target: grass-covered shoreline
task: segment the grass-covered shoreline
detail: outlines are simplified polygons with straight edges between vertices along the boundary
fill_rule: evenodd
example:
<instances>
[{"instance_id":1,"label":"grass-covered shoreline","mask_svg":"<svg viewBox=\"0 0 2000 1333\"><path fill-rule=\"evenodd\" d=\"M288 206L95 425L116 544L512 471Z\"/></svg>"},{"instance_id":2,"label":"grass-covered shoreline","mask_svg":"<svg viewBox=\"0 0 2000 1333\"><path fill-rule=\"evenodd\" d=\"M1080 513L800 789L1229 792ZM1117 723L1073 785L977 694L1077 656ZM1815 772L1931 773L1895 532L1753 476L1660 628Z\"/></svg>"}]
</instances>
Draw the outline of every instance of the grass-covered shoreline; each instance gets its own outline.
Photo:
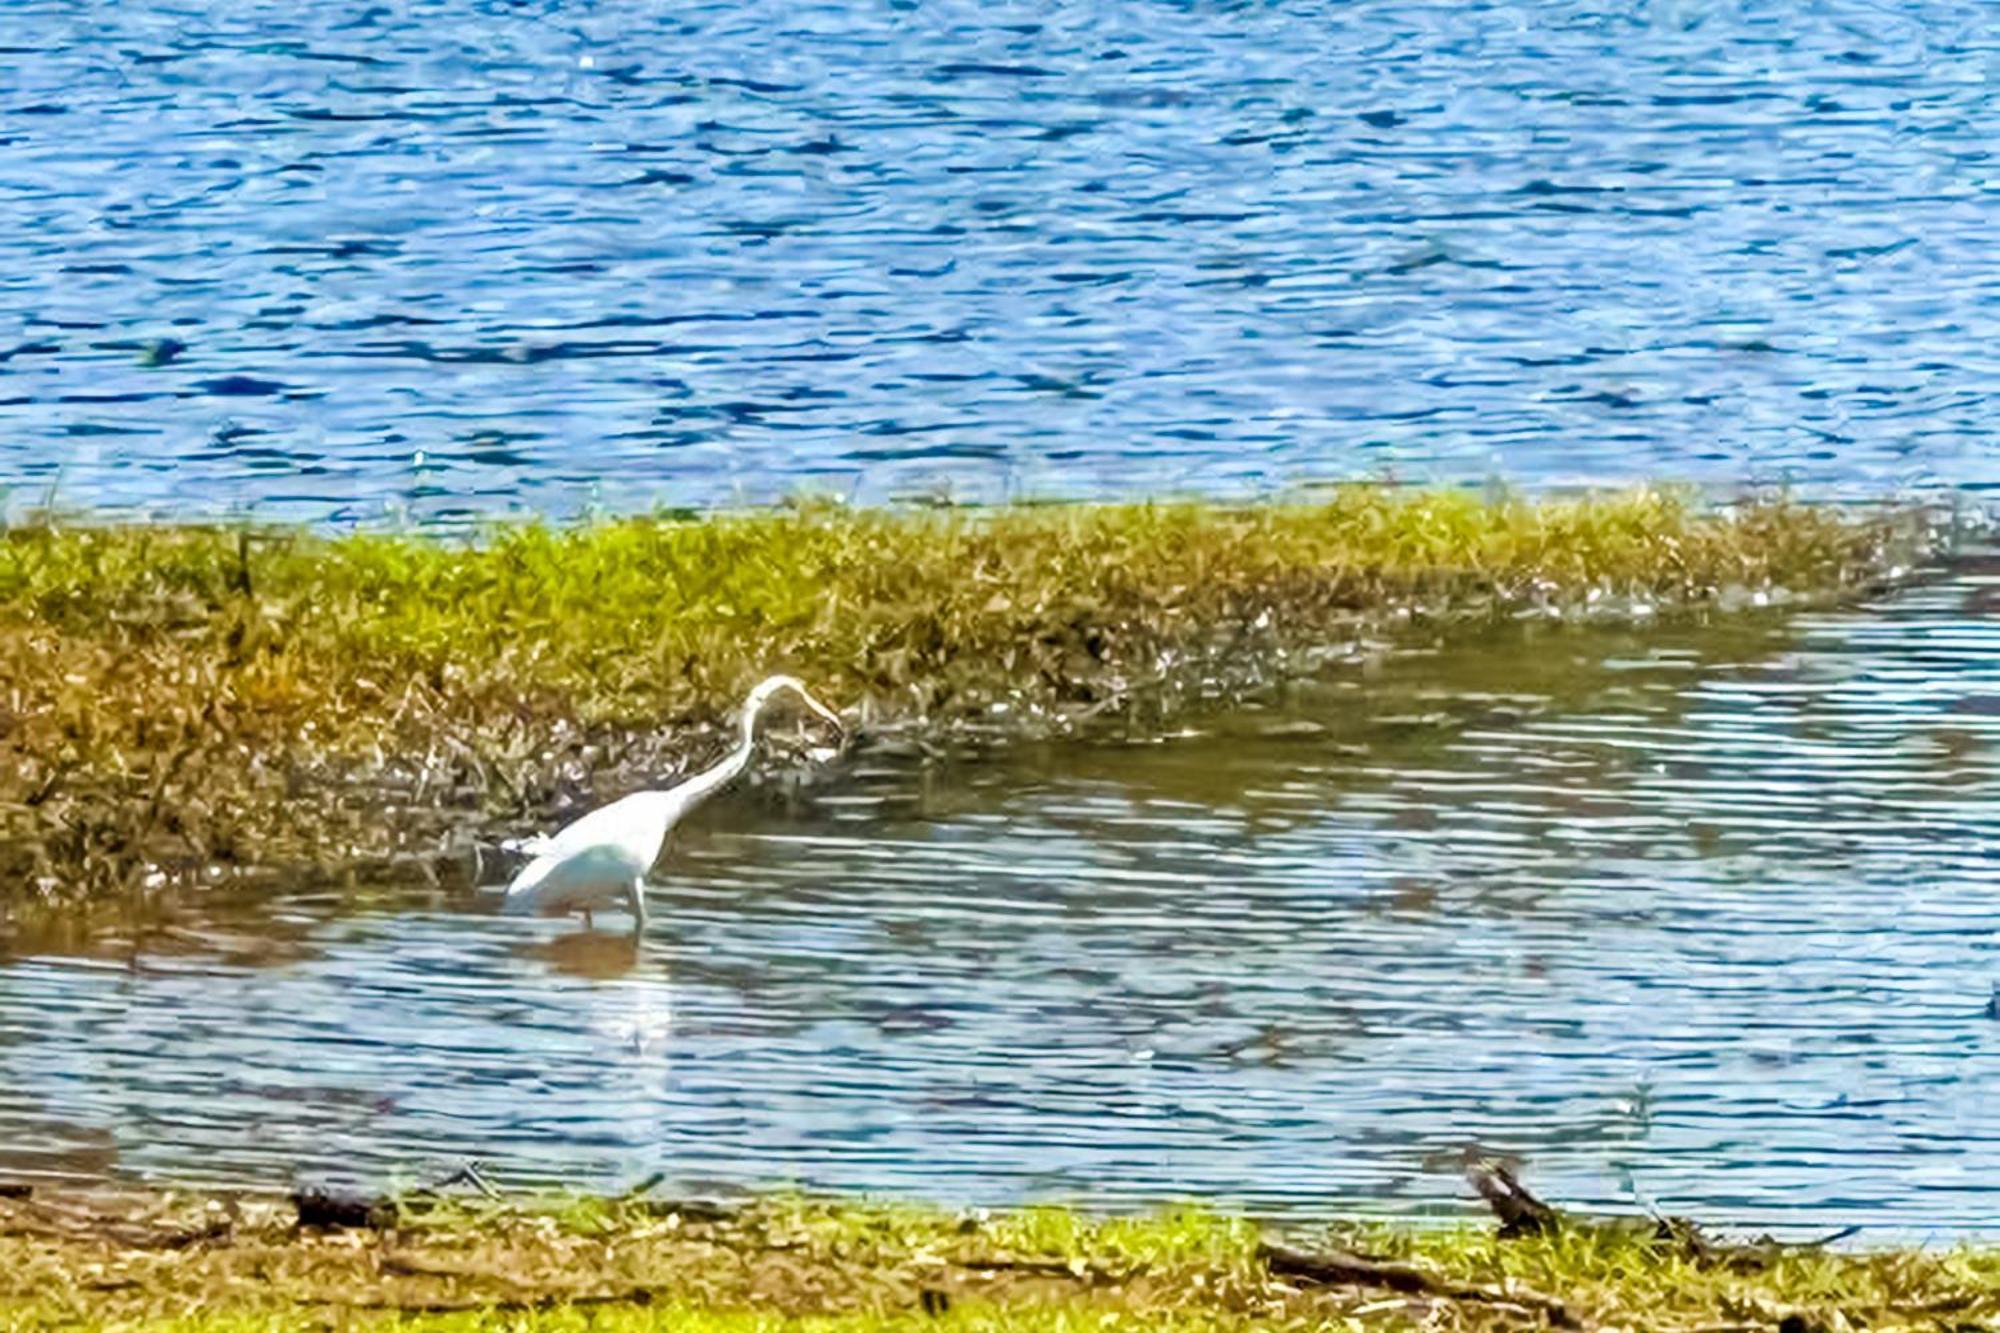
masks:
<instances>
[{"instance_id":1,"label":"grass-covered shoreline","mask_svg":"<svg viewBox=\"0 0 2000 1333\"><path fill-rule=\"evenodd\" d=\"M1134 1218L1091 1218L1059 1207L992 1213L772 1198L727 1208L625 1199L532 1204L477 1201L381 1208L350 1226L306 1226L285 1200L130 1193L107 1196L57 1191L0 1200L0 1325L9 1329L140 1328L205 1332L334 1328L692 1330L808 1329L836 1333L900 1329L1598 1328L1806 1333L1863 1328L1977 1328L2000 1316L2000 1249L1830 1248L1721 1240L1681 1223L1570 1220L1524 1236L1473 1224L1427 1227L1350 1221L1276 1229L1197 1208Z\"/></svg>"},{"instance_id":2,"label":"grass-covered shoreline","mask_svg":"<svg viewBox=\"0 0 2000 1333\"><path fill-rule=\"evenodd\" d=\"M1108 710L1143 708L1155 715L1325 661L1360 640L1510 616L1614 607L1649 612L1753 605L1770 593L1824 599L1879 579L1898 548L1899 521L1774 502L1715 509L1657 490L1577 500L1532 500L1354 486L1312 503L1037 506L984 511L870 511L823 504L756 513L499 527L473 540L205 526L95 525L43 519L0 535L0 915L267 872L297 875L465 865L468 839L526 828L707 758L746 685L772 670L798 673L869 731L1062 730Z\"/></svg>"}]
</instances>

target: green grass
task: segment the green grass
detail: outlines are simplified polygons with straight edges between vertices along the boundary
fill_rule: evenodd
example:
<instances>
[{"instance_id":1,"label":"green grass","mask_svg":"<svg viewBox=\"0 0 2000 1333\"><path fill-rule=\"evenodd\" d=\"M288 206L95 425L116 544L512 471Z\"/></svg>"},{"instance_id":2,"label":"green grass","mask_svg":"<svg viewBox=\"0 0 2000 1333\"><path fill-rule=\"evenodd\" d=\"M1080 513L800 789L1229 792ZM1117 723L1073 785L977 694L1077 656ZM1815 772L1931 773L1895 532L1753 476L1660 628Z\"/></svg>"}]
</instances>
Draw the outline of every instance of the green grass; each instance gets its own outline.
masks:
<instances>
[{"instance_id":1,"label":"green grass","mask_svg":"<svg viewBox=\"0 0 2000 1333\"><path fill-rule=\"evenodd\" d=\"M92 1322L89 1316L50 1312L45 1322L29 1321L9 1326L23 1333L44 1329L144 1329L159 1333L292 1333L296 1330L359 1327L450 1333L530 1329L546 1333L638 1333L653 1330L685 1330L690 1333L950 1333L1122 1333L1126 1330L1167 1330L1171 1333L1207 1333L1283 1326L1244 1317L1208 1312L1106 1310L1092 1307L959 1305L935 1315L921 1309L858 1311L835 1314L787 1314L755 1309L718 1310L684 1303L658 1302L641 1306L560 1308L521 1312L406 1314L347 1312L318 1316L213 1314ZM1300 1328L1325 1326L1306 1322Z\"/></svg>"},{"instance_id":2,"label":"green grass","mask_svg":"<svg viewBox=\"0 0 2000 1333\"><path fill-rule=\"evenodd\" d=\"M1282 1239L1294 1248L1358 1255L1412 1276L1425 1290L1400 1292L1374 1279L1315 1284L1273 1269L1256 1224L1194 1208L1135 1218L1094 1219L1056 1208L973 1216L930 1209L770 1199L720 1217L625 1203L450 1208L414 1215L390 1231L296 1232L283 1205L251 1203L224 1229L216 1205L132 1195L120 1203L0 1202L0 1325L10 1329L121 1328L220 1330L386 1327L434 1330L563 1329L815 1330L986 1329L1516 1328L1553 1326L1676 1330L1978 1327L2000 1316L2000 1250L1891 1248L1857 1251L1662 1238L1648 1222L1572 1223L1554 1234L1503 1241L1484 1227L1417 1228L1355 1223L1294 1229Z\"/></svg>"},{"instance_id":3,"label":"green grass","mask_svg":"<svg viewBox=\"0 0 2000 1333\"><path fill-rule=\"evenodd\" d=\"M1543 502L1355 486L1312 504L1043 506L983 511L867 511L818 504L758 513L497 528L474 540L186 526L97 526L46 520L0 533L0 905L137 895L175 881L456 864L467 836L528 827L582 797L608 795L705 757L745 687L772 670L796 672L870 729L1064 731L1110 709L1165 714L1195 698L1310 666L1355 637L1527 612L1716 608L1764 594L1838 596L1882 572L1895 525L1781 502L1710 511L1665 491Z\"/></svg>"}]
</instances>

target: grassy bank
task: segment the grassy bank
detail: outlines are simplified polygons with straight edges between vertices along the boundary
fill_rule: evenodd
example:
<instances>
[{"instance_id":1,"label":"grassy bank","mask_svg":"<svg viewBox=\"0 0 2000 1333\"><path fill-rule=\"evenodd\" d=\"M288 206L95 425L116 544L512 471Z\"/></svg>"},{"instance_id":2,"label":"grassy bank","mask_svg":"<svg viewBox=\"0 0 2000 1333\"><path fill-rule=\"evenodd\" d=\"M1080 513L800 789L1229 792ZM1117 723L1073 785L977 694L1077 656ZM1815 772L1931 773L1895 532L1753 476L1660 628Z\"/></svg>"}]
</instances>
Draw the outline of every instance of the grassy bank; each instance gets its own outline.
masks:
<instances>
[{"instance_id":1,"label":"grassy bank","mask_svg":"<svg viewBox=\"0 0 2000 1333\"><path fill-rule=\"evenodd\" d=\"M1810 596L1838 594L1880 574L1890 533L1886 523L1774 503L1713 512L1657 492L1543 503L1354 487L1315 504L1079 506L912 513L816 506L753 514L502 528L475 541L199 527L33 524L5 532L0 551L0 911L137 893L180 880L462 864L468 837L524 828L707 757L744 687L767 671L793 670L870 729L1060 729L1108 709L1172 710L1191 700L1322 661L1363 637L1500 615L1619 605L1669 609L1735 605L1774 589Z\"/></svg>"},{"instance_id":2,"label":"grassy bank","mask_svg":"<svg viewBox=\"0 0 2000 1333\"><path fill-rule=\"evenodd\" d=\"M0 1201L0 1325L19 1330L116 1327L213 1331L385 1326L428 1329L809 1329L837 1333L892 1329L1600 1328L1818 1333L1857 1328L1975 1328L2000 1317L2000 1250L1833 1252L1820 1247L1732 1244L1638 1220L1504 1239L1485 1226L1427 1230L1356 1224L1294 1228L1281 1235L1243 1220L1196 1211L1097 1221L1052 1208L991 1216L772 1200L733 1210L587 1201L541 1211L486 1204L401 1213L356 1229L301 1229L289 1204L126 1195L114 1200L56 1197Z\"/></svg>"}]
</instances>

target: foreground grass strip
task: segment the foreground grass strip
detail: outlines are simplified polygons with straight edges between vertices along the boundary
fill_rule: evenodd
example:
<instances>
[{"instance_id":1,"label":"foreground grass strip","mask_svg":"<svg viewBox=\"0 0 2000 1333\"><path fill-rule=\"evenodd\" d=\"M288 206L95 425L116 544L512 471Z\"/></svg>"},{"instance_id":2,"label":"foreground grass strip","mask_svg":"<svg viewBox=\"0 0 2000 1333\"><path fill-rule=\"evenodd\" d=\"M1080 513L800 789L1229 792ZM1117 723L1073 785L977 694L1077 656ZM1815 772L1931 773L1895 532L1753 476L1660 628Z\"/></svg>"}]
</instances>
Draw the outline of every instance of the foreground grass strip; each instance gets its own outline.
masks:
<instances>
[{"instance_id":1,"label":"foreground grass strip","mask_svg":"<svg viewBox=\"0 0 2000 1333\"><path fill-rule=\"evenodd\" d=\"M29 525L0 538L0 901L72 901L258 869L339 871L403 860L431 865L472 831L519 827L708 757L715 728L757 676L790 669L874 728L1062 729L1106 708L1169 711L1183 701L1314 665L1360 637L1404 626L1615 605L1638 609L1734 606L1770 595L1834 596L1880 574L1892 526L1779 503L1710 511L1659 491L1541 503L1355 486L1318 503L1232 508L1200 504L1034 507L993 511L889 512L814 506L753 514L502 528L473 541L200 527Z\"/></svg>"},{"instance_id":2,"label":"foreground grass strip","mask_svg":"<svg viewBox=\"0 0 2000 1333\"><path fill-rule=\"evenodd\" d=\"M316 1328L818 1330L950 1329L1571 1328L1828 1331L1842 1328L1972 1327L2000 1317L2000 1251L1888 1249L1841 1254L1814 1247L1688 1245L1645 1222L1582 1224L1510 1241L1473 1227L1439 1230L1351 1225L1293 1230L1280 1245L1250 1222L1195 1209L1105 1221L1054 1208L976 1216L921 1209L767 1200L727 1212L584 1200L561 1207L476 1206L410 1213L388 1228L317 1231L297 1228L284 1204L130 1196L0 1201L0 1325L12 1329L145 1327L195 1331ZM1274 1250L1341 1256L1324 1281L1308 1280L1270 1258Z\"/></svg>"}]
</instances>

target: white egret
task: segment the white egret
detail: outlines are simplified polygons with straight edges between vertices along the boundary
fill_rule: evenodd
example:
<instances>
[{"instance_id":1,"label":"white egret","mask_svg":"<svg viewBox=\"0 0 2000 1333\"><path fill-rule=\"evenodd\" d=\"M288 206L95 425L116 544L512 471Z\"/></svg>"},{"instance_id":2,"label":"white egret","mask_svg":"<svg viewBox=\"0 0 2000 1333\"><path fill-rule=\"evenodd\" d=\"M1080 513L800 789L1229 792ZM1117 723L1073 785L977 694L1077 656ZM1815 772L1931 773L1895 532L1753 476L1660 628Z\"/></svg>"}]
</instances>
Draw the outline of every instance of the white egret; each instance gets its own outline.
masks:
<instances>
[{"instance_id":1,"label":"white egret","mask_svg":"<svg viewBox=\"0 0 2000 1333\"><path fill-rule=\"evenodd\" d=\"M758 717L774 696L789 690L844 737L845 728L837 714L814 698L799 680L779 674L760 682L747 696L740 718L741 738L736 748L717 764L670 789L637 792L579 817L551 837L535 837L513 845L535 856L508 884L501 911L511 914L583 912L587 923L593 907L629 904L636 934L647 920L643 878L658 857L669 832L689 810L741 773L754 754Z\"/></svg>"}]
</instances>

